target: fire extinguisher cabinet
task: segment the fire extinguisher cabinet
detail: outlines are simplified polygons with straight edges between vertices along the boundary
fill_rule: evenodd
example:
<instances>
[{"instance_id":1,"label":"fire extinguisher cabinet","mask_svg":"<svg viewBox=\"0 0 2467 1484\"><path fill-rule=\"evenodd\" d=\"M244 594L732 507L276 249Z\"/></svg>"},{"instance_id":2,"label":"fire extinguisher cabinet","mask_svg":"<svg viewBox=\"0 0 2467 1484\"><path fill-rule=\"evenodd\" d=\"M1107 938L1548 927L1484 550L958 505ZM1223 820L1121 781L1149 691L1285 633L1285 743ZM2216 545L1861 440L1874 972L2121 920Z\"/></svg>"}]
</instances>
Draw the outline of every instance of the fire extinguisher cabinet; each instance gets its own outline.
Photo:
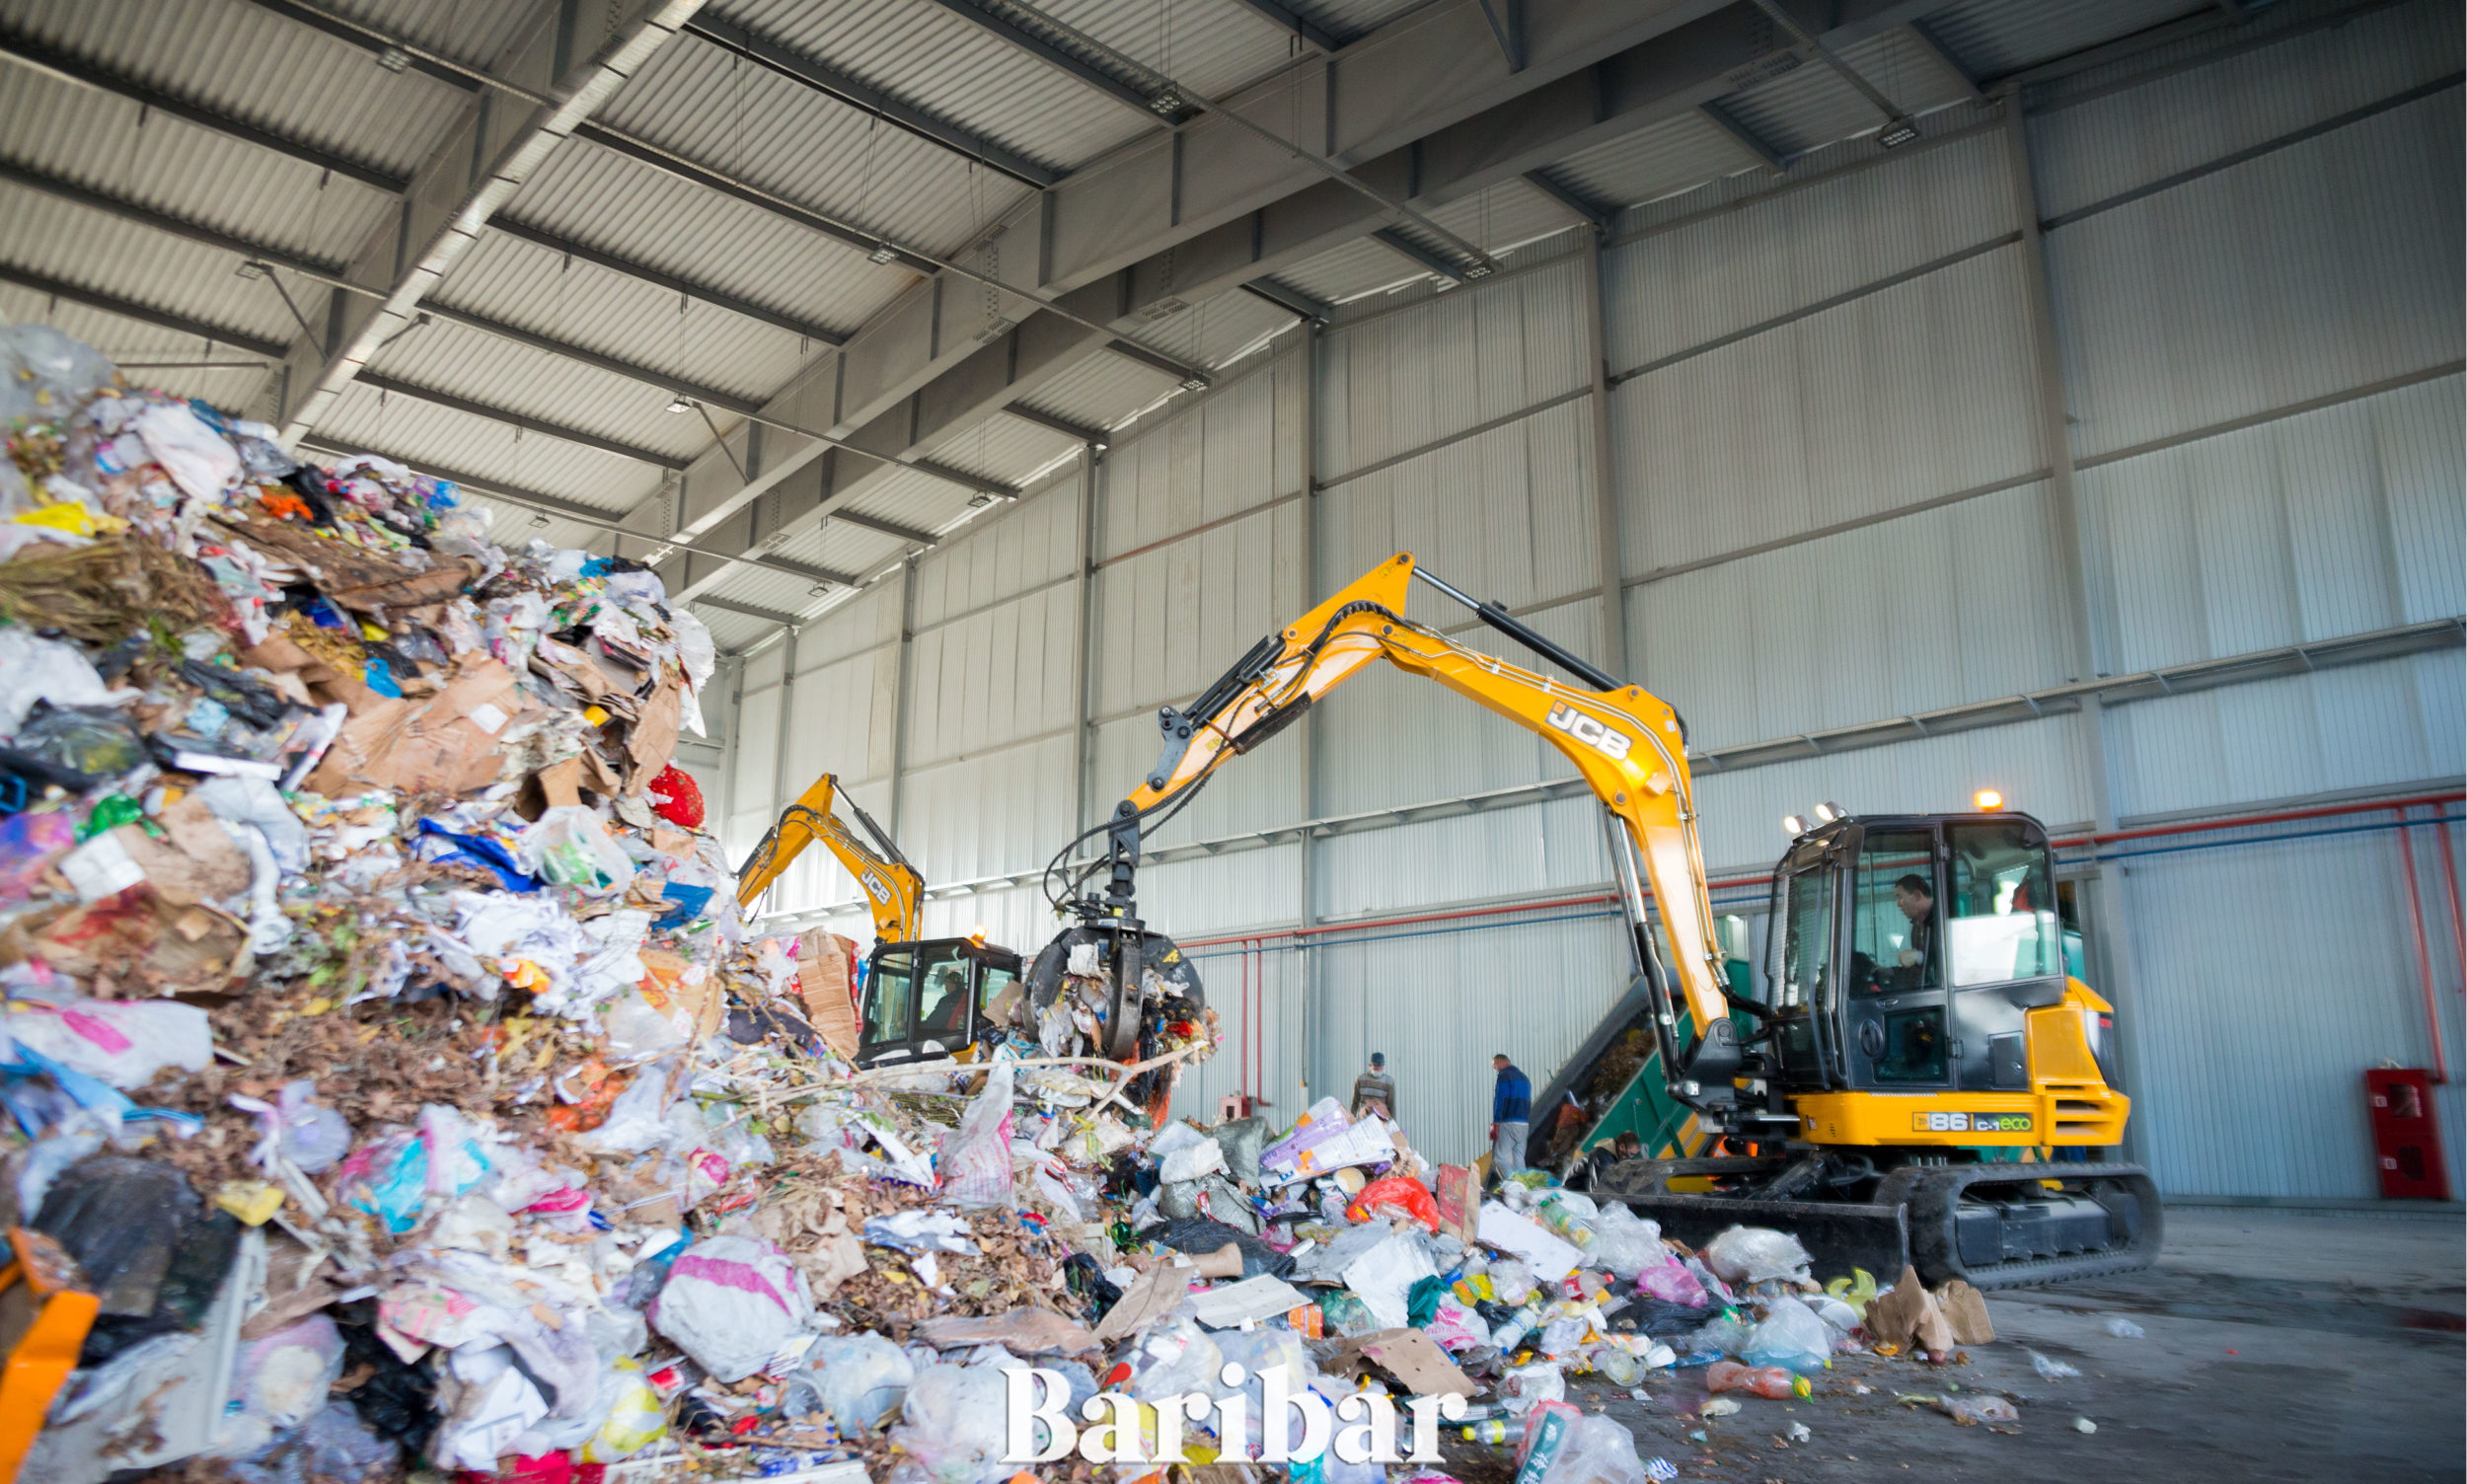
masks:
<instances>
[{"instance_id":1,"label":"fire extinguisher cabinet","mask_svg":"<svg viewBox=\"0 0 2467 1484\"><path fill-rule=\"evenodd\" d=\"M2384 1198L2446 1201L2451 1198L2447 1167L2442 1151L2427 1072L2422 1069L2371 1069L2364 1073L2381 1191Z\"/></svg>"}]
</instances>

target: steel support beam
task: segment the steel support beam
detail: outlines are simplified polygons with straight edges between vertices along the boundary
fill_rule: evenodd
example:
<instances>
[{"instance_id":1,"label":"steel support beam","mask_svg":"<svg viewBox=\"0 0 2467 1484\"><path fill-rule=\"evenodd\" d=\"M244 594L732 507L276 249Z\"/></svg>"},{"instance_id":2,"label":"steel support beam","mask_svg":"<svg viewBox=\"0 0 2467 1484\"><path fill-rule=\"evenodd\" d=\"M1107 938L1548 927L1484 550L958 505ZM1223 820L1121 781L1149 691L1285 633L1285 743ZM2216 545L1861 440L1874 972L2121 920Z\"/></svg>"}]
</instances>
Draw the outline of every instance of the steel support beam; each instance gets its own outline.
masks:
<instances>
[{"instance_id":1,"label":"steel support beam","mask_svg":"<svg viewBox=\"0 0 2467 1484\"><path fill-rule=\"evenodd\" d=\"M655 267L634 261L543 228L501 215L488 222L488 230L545 248L560 255L692 298L774 327L834 348L845 342L846 334L745 298L731 292L696 282Z\"/></svg>"},{"instance_id":2,"label":"steel support beam","mask_svg":"<svg viewBox=\"0 0 2467 1484\"><path fill-rule=\"evenodd\" d=\"M1917 18L1906 25L1906 31L1923 52L1929 56L1951 77L1958 81L1967 91L1972 102L1983 102L1985 97L1978 82L1926 20Z\"/></svg>"},{"instance_id":3,"label":"steel support beam","mask_svg":"<svg viewBox=\"0 0 2467 1484\"><path fill-rule=\"evenodd\" d=\"M14 265L0 264L0 282L41 293L112 315L257 354L270 363L279 361L286 349L283 344L132 301Z\"/></svg>"},{"instance_id":4,"label":"steel support beam","mask_svg":"<svg viewBox=\"0 0 2467 1484\"><path fill-rule=\"evenodd\" d=\"M1816 60L1776 39L1773 26L1741 3L1705 12L1701 0L1529 0L1530 66L1512 75L1491 46L1477 0L1438 0L1327 56L1308 58L1220 102L1164 141L1136 143L1063 180L1002 224L1003 273L1019 273L1022 294L1053 293L1061 313L1014 301L989 307L983 290L945 271L918 287L851 338L845 353L775 398L768 410L878 457L917 456L1085 359L1110 348L1204 386L1176 362L1121 340L1120 332L1390 225L1392 210L1324 175L1331 161L1418 210L1444 204L1735 91L1740 76ZM699 553L753 549L752 536L818 519L862 492L865 470L822 443L782 439L758 479L740 480L715 459L688 482L696 496L687 525ZM1838 17L1827 40L1843 44L1906 22L1930 0L1793 0L1817 24ZM1298 119L1308 162L1224 119L1227 109L1256 119ZM724 577L699 556L668 577L672 593ZM748 505L776 500L759 523L737 521Z\"/></svg>"},{"instance_id":5,"label":"steel support beam","mask_svg":"<svg viewBox=\"0 0 2467 1484\"><path fill-rule=\"evenodd\" d=\"M1332 319L1335 307L1272 278L1264 276L1241 284L1241 289L1309 323L1324 325Z\"/></svg>"},{"instance_id":6,"label":"steel support beam","mask_svg":"<svg viewBox=\"0 0 2467 1484\"><path fill-rule=\"evenodd\" d=\"M105 95L112 96L399 198L409 189L411 182L317 146L183 101L148 83L100 68L0 31L0 56ZM845 335L735 295L511 219L497 218L487 223L488 228L632 278L659 286L831 345L838 345ZM365 44L367 38L289 0L250 0L291 19ZM421 69L470 91L477 86L444 68L427 65Z\"/></svg>"},{"instance_id":7,"label":"steel support beam","mask_svg":"<svg viewBox=\"0 0 2467 1484\"><path fill-rule=\"evenodd\" d=\"M782 628L793 629L805 622L802 615L785 613L763 607L722 599L706 594L690 600L695 604L737 615L768 621Z\"/></svg>"},{"instance_id":8,"label":"steel support beam","mask_svg":"<svg viewBox=\"0 0 2467 1484\"><path fill-rule=\"evenodd\" d=\"M1398 256L1451 283L1459 284L1467 281L1464 271L1450 260L1423 247L1392 228L1381 228L1370 232L1370 237Z\"/></svg>"},{"instance_id":9,"label":"steel support beam","mask_svg":"<svg viewBox=\"0 0 2467 1484\"><path fill-rule=\"evenodd\" d=\"M1603 236L1598 234L1586 239L1586 333L1592 391L1588 403L1592 483L1596 513L1599 580L1605 641L1600 663L1612 676L1631 676L1626 648L1623 547L1612 456L1607 354L1607 290Z\"/></svg>"},{"instance_id":10,"label":"steel support beam","mask_svg":"<svg viewBox=\"0 0 2467 1484\"><path fill-rule=\"evenodd\" d=\"M1019 403L1011 403L1001 408L1005 414L1065 435L1102 452L1109 446L1109 433L1106 429L1082 424Z\"/></svg>"},{"instance_id":11,"label":"steel support beam","mask_svg":"<svg viewBox=\"0 0 2467 1484\"><path fill-rule=\"evenodd\" d=\"M1527 171L1522 178L1527 184L1585 223L1591 225L1598 235L1607 235L1614 229L1617 207L1594 202L1577 191L1556 182L1543 171Z\"/></svg>"},{"instance_id":12,"label":"steel support beam","mask_svg":"<svg viewBox=\"0 0 2467 1484\"><path fill-rule=\"evenodd\" d=\"M1159 109L1159 91L1120 69L1101 67L1087 52L1095 49L1071 46L1043 18L996 0L928 0L947 12L974 25L1039 62L1089 87L1159 125L1170 124L1175 108Z\"/></svg>"},{"instance_id":13,"label":"steel support beam","mask_svg":"<svg viewBox=\"0 0 2467 1484\"><path fill-rule=\"evenodd\" d=\"M388 395L422 402L674 472L685 470L690 461L684 457L626 442L597 433L377 373L362 371L355 380Z\"/></svg>"},{"instance_id":14,"label":"steel support beam","mask_svg":"<svg viewBox=\"0 0 2467 1484\"><path fill-rule=\"evenodd\" d=\"M306 387L305 395L278 417L283 437L294 440L313 428L387 339L410 326L421 302L477 240L478 233L557 148L689 21L704 0L635 0L623 9L569 16L557 4L542 5L520 30L501 63L508 74L544 83L549 100L522 115L487 93L475 97L427 159L405 193L405 210L378 228L353 264L354 278L388 283L385 297L375 305L342 296L331 297L321 344L304 334L287 356L285 388ZM597 29L576 36L562 21ZM558 70L566 57L579 53L584 60Z\"/></svg>"},{"instance_id":15,"label":"steel support beam","mask_svg":"<svg viewBox=\"0 0 2467 1484\"><path fill-rule=\"evenodd\" d=\"M930 548L939 543L940 537L934 533L878 517L842 508L834 511L828 518L853 526L893 537L918 548Z\"/></svg>"},{"instance_id":16,"label":"steel support beam","mask_svg":"<svg viewBox=\"0 0 2467 1484\"><path fill-rule=\"evenodd\" d=\"M985 165L1038 190L1055 184L1063 172L1042 166L987 137L934 116L879 89L765 37L747 28L714 15L701 15L687 25L688 34L742 56L782 76L821 92L878 117L904 131Z\"/></svg>"},{"instance_id":17,"label":"steel support beam","mask_svg":"<svg viewBox=\"0 0 2467 1484\"><path fill-rule=\"evenodd\" d=\"M1278 0L1230 0L1296 37L1304 46L1324 53L1335 52L1345 43L1338 37Z\"/></svg>"},{"instance_id":18,"label":"steel support beam","mask_svg":"<svg viewBox=\"0 0 2467 1484\"><path fill-rule=\"evenodd\" d=\"M1483 14L1510 71L1521 72L1527 64L1525 0L1479 0Z\"/></svg>"},{"instance_id":19,"label":"steel support beam","mask_svg":"<svg viewBox=\"0 0 2467 1484\"><path fill-rule=\"evenodd\" d=\"M1741 148L1751 159L1751 164L1759 164L1777 173L1787 168L1787 157L1737 117L1718 101L1708 101L1698 106L1698 112L1723 135Z\"/></svg>"}]
</instances>

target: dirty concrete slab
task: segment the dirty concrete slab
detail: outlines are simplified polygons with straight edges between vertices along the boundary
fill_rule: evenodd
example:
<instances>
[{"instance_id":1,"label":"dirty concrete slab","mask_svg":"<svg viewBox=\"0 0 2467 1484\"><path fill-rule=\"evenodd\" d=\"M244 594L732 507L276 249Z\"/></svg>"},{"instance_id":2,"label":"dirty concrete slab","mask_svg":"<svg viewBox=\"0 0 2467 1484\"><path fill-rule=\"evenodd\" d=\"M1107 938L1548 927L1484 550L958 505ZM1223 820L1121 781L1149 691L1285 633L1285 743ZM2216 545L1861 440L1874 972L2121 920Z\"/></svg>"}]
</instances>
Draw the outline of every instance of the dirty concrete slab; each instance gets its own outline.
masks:
<instances>
[{"instance_id":1,"label":"dirty concrete slab","mask_svg":"<svg viewBox=\"0 0 2467 1484\"><path fill-rule=\"evenodd\" d=\"M1812 1484L1907 1476L2022 1484L2103 1478L2210 1476L2263 1481L2367 1478L2384 1481L2458 1480L2467 1450L2467 1338L2460 1333L2467 1297L2459 1218L2407 1219L2220 1208L2172 1208L2166 1253L2153 1272L1989 1296L1998 1342L1970 1349L1971 1364L1938 1369L1865 1355L1839 1359L1809 1401L1782 1403L1745 1397L1739 1415L1701 1424L1702 1372L1651 1375L1643 1404L1588 1376L1571 1387L1572 1399L1604 1410L1636 1433L1641 1456L1670 1458L1684 1480ZM2010 1435L1956 1424L1938 1412L1896 1404L1897 1393L1940 1392L1945 1384L2001 1392L2017 1402L2022 1422ZM1467 1484L1504 1476L1507 1453L1455 1446ZM2030 1350L2080 1368L2081 1378L2044 1381L2030 1364ZM2117 1339L2103 1327L2118 1315L2143 1326L2145 1338ZM1804 1446L1785 1441L1792 1421L1811 1429ZM2077 1416L2096 1423L2094 1435L2073 1430ZM1707 1446L1685 1436L1702 1425Z\"/></svg>"}]
</instances>

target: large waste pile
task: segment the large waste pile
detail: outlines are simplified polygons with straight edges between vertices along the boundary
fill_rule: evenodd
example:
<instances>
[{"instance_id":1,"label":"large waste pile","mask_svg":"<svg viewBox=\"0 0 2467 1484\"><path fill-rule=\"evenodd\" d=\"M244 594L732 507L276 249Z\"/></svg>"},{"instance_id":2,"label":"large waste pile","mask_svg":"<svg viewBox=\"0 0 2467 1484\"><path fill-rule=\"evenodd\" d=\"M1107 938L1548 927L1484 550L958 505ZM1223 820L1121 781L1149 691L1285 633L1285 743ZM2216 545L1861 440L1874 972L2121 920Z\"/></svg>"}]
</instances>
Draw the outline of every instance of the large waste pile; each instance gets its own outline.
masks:
<instances>
[{"instance_id":1,"label":"large waste pile","mask_svg":"<svg viewBox=\"0 0 2467 1484\"><path fill-rule=\"evenodd\" d=\"M845 940L749 933L676 746L715 666L710 638L645 569L539 543L506 552L460 491L376 457L301 465L262 426L124 383L96 352L36 326L0 328L0 962L7 1139L0 1215L48 1298L91 1294L94 1316L20 1477L78 1484L145 1468L262 1484L434 1475L562 1482L627 1459L630 1477L840 1477L960 1484L1009 1478L1007 1373L1034 1365L1064 1379L1071 1416L1101 1388L1137 1399L1146 1451L1159 1447L1157 1401L1197 1392L1264 1414L1263 1371L1323 1398L1457 1396L1546 1484L1667 1477L1618 1425L1563 1404L1571 1373L1633 1387L1658 1368L1712 1364L1714 1385L1783 1393L1844 1347L1944 1351L1977 1298L1846 1282L1825 1294L1787 1235L1737 1230L1692 1253L1629 1215L1524 1174L1486 1200L1473 1170L1426 1166L1394 1124L1323 1102L1291 1122L1160 1123L1126 1069L1060 1056L1061 1025L1023 1030L978 1065L854 1072ZM1214 1412L1185 1424L1192 1462L1258 1454ZM1147 1076L1206 1056L1213 1028L1180 1023ZM1385 1470L1331 1455L1293 1471L1357 1484Z\"/></svg>"}]
</instances>

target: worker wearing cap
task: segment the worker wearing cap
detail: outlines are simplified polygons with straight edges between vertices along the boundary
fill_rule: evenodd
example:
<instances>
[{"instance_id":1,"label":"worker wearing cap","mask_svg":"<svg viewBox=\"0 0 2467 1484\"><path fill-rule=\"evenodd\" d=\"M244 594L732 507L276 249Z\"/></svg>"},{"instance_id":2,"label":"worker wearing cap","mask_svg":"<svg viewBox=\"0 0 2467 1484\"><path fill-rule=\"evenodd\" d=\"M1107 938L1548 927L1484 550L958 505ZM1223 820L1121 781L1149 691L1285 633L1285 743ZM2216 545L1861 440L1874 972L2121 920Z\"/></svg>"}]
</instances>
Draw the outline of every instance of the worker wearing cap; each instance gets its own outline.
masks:
<instances>
[{"instance_id":1,"label":"worker wearing cap","mask_svg":"<svg viewBox=\"0 0 2467 1484\"><path fill-rule=\"evenodd\" d=\"M1352 1116L1358 1120L1368 1112L1375 1112L1391 1122L1398 1122L1395 1081L1385 1069L1383 1053L1374 1052L1369 1059L1368 1071L1357 1076L1352 1093Z\"/></svg>"},{"instance_id":2,"label":"worker wearing cap","mask_svg":"<svg viewBox=\"0 0 2467 1484\"><path fill-rule=\"evenodd\" d=\"M1490 1135L1492 1146L1492 1179L1499 1180L1525 1166L1531 1115L1531 1082L1525 1074L1516 1068L1506 1053L1497 1053L1491 1061L1496 1075Z\"/></svg>"}]
</instances>

